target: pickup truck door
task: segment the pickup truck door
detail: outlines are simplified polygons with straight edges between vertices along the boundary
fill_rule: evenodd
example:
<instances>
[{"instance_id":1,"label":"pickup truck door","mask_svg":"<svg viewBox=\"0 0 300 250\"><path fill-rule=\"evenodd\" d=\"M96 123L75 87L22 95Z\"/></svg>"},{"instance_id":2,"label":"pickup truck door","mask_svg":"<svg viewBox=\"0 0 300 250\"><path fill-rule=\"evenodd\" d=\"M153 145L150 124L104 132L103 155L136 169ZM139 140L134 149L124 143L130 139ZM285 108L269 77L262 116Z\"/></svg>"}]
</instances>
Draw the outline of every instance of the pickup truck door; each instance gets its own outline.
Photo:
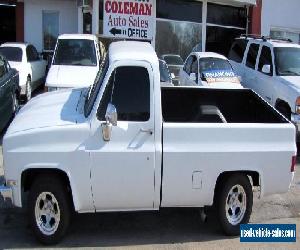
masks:
<instances>
[{"instance_id":1,"label":"pickup truck door","mask_svg":"<svg viewBox=\"0 0 300 250\"><path fill-rule=\"evenodd\" d=\"M263 45L260 52L258 65L257 72L257 82L260 94L264 100L265 99L268 103L272 104L274 104L274 100L273 100L275 88L274 86L275 84L273 75L274 73L274 69L271 50L270 47ZM270 73L264 73L263 74L262 69L264 65L270 65Z\"/></svg>"},{"instance_id":2,"label":"pickup truck door","mask_svg":"<svg viewBox=\"0 0 300 250\"><path fill-rule=\"evenodd\" d=\"M31 69L32 73L32 79L33 89L35 89L41 82L41 81L45 76L45 69L46 63L45 61L40 59L37 51L33 45L28 45L27 49L26 47L27 60Z\"/></svg>"},{"instance_id":3,"label":"pickup truck door","mask_svg":"<svg viewBox=\"0 0 300 250\"><path fill-rule=\"evenodd\" d=\"M93 133L90 151L91 161L91 179L94 204L97 211L132 210L143 210L154 209L154 185L155 163L154 122L153 74L152 69L147 63L141 62L135 62L139 65L129 66L116 66L113 72L110 68L99 93L102 97L97 112L97 119L93 122L92 129ZM106 110L109 102L117 108L118 118L117 126L112 126L112 134L109 141L103 141L101 125L104 123Z\"/></svg>"}]
</instances>

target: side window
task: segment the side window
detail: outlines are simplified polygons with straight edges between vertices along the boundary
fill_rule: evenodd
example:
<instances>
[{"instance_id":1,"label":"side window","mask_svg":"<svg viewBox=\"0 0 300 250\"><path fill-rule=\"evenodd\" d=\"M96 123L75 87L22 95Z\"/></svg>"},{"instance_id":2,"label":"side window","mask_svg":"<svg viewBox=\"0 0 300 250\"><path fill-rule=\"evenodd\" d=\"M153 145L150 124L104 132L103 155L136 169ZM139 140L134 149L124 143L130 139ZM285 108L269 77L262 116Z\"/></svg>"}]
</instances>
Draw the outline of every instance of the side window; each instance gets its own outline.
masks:
<instances>
[{"instance_id":1,"label":"side window","mask_svg":"<svg viewBox=\"0 0 300 250\"><path fill-rule=\"evenodd\" d=\"M1 78L6 74L6 70L5 61L4 60L0 58L0 78Z\"/></svg>"},{"instance_id":2,"label":"side window","mask_svg":"<svg viewBox=\"0 0 300 250\"><path fill-rule=\"evenodd\" d=\"M193 56L193 61L191 67L191 73L195 73L196 75L196 82L198 82L198 61L196 56Z\"/></svg>"},{"instance_id":3,"label":"side window","mask_svg":"<svg viewBox=\"0 0 300 250\"><path fill-rule=\"evenodd\" d=\"M246 40L237 40L232 46L232 47L228 56L229 59L234 61L238 63L241 63L243 59L244 54L247 44L248 41Z\"/></svg>"},{"instance_id":4,"label":"side window","mask_svg":"<svg viewBox=\"0 0 300 250\"><path fill-rule=\"evenodd\" d=\"M255 69L256 61L258 53L259 48L259 44L252 43L249 48L249 50L247 56L246 66L250 68Z\"/></svg>"},{"instance_id":5,"label":"side window","mask_svg":"<svg viewBox=\"0 0 300 250\"><path fill-rule=\"evenodd\" d=\"M26 49L27 58L28 62L32 62L38 60L38 54L35 48L31 45L29 45Z\"/></svg>"},{"instance_id":6,"label":"side window","mask_svg":"<svg viewBox=\"0 0 300 250\"><path fill-rule=\"evenodd\" d=\"M98 112L98 118L101 120L105 120L105 114L108 103L112 102L116 107L118 115L118 121L148 121L150 117L150 82L149 75L147 69L143 67L129 66L123 66L117 68L113 73L106 88L99 107Z\"/></svg>"},{"instance_id":7,"label":"side window","mask_svg":"<svg viewBox=\"0 0 300 250\"><path fill-rule=\"evenodd\" d=\"M33 57L35 61L39 60L39 56L37 51L35 47L33 46L31 46Z\"/></svg>"},{"instance_id":8,"label":"side window","mask_svg":"<svg viewBox=\"0 0 300 250\"><path fill-rule=\"evenodd\" d=\"M260 58L259 60L258 71L262 72L262 69L264 65L270 65L271 67L271 73L267 75L273 75L273 66L271 50L269 47L265 46L263 46L261 52Z\"/></svg>"},{"instance_id":9,"label":"side window","mask_svg":"<svg viewBox=\"0 0 300 250\"><path fill-rule=\"evenodd\" d=\"M196 73L197 75L198 71L198 64L197 57L193 56L193 58L191 68L191 73Z\"/></svg>"},{"instance_id":10,"label":"side window","mask_svg":"<svg viewBox=\"0 0 300 250\"><path fill-rule=\"evenodd\" d=\"M191 66L193 58L192 57L191 55L187 60L185 66L184 67L184 71L188 74L190 74L191 70Z\"/></svg>"}]
</instances>

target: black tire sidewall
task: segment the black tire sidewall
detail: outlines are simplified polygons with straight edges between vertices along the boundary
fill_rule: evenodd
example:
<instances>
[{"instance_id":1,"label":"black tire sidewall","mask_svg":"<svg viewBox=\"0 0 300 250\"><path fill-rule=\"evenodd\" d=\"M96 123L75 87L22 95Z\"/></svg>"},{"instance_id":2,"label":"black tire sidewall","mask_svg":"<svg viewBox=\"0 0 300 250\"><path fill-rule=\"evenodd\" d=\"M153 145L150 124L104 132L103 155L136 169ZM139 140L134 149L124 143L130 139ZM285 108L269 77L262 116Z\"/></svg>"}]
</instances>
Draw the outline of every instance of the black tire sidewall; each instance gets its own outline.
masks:
<instances>
[{"instance_id":1,"label":"black tire sidewall","mask_svg":"<svg viewBox=\"0 0 300 250\"><path fill-rule=\"evenodd\" d=\"M240 234L240 224L246 224L249 222L252 211L253 200L253 196L252 187L248 177L245 175L240 174L236 174L227 178L223 183L222 187L219 191L217 199L217 208L218 218L221 226L226 235L232 236L236 236ZM236 185L240 185L244 188L246 195L246 210L243 218L241 222L237 225L233 225L227 220L225 208L227 196L232 187Z\"/></svg>"},{"instance_id":2,"label":"black tire sidewall","mask_svg":"<svg viewBox=\"0 0 300 250\"><path fill-rule=\"evenodd\" d=\"M67 187L62 184L62 181L50 178L46 178L42 177L37 179L33 185L30 191L28 203L29 222L38 241L46 245L50 245L58 243L65 234L69 225L70 221L71 212L70 207L70 199L67 193ZM53 235L49 236L43 234L40 230L36 223L35 214L35 207L36 201L38 197L42 192L49 192L53 194L57 200L60 211L60 220L59 225L56 231Z\"/></svg>"}]
</instances>

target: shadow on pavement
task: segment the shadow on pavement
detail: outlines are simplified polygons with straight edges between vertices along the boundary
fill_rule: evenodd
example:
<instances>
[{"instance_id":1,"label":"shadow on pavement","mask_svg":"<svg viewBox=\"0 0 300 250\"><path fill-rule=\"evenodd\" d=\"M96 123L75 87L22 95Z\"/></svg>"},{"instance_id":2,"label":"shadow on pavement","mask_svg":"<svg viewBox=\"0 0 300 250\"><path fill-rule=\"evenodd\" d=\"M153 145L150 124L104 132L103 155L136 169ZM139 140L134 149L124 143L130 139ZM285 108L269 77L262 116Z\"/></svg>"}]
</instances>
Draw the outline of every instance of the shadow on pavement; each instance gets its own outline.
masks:
<instances>
[{"instance_id":1,"label":"shadow on pavement","mask_svg":"<svg viewBox=\"0 0 300 250\"><path fill-rule=\"evenodd\" d=\"M191 242L206 242L228 238L223 235L214 216L210 216L207 223L202 223L200 219L200 214L198 210L192 209L164 209L160 213L152 212L118 213L82 214L78 214L74 215L72 224L66 236L61 243L53 247L94 247L139 246L157 244L171 244ZM1 222L0 229L0 233L3 237L0 243L0 248L18 248L41 247L42 245L35 241L34 236L28 225L23 212L9 214L7 209L4 218Z\"/></svg>"}]
</instances>

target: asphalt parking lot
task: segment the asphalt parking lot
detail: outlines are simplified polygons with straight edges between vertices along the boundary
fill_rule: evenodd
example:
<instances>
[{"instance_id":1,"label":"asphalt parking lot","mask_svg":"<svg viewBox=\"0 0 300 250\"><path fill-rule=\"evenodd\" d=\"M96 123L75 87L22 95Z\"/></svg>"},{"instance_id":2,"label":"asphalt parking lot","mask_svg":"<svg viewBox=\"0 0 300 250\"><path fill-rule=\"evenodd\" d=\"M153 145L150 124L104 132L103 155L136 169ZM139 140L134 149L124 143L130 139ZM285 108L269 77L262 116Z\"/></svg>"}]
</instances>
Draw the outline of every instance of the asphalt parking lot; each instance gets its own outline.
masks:
<instances>
[{"instance_id":1,"label":"asphalt parking lot","mask_svg":"<svg viewBox=\"0 0 300 250\"><path fill-rule=\"evenodd\" d=\"M299 156L297 167L298 171L293 182L291 189L288 193L280 195L273 195L262 200L255 198L253 212L251 219L251 223L290 223L297 224L297 243L285 244L274 243L270 244L265 243L261 244L239 243L239 237L225 237L222 233L212 212L208 214L208 222L205 223L201 222L200 215L197 209L171 209L163 210L159 213L155 212L125 213L83 214L74 216L69 232L62 242L55 247L60 248L76 248L81 247L88 248L120 249L238 249L300 249L300 158ZM0 249L25 248L39 248L43 246L36 242L27 222L26 212L22 209L12 208L4 208L4 204L0 202ZM0 185L3 180L2 139L0 136Z\"/></svg>"}]
</instances>

